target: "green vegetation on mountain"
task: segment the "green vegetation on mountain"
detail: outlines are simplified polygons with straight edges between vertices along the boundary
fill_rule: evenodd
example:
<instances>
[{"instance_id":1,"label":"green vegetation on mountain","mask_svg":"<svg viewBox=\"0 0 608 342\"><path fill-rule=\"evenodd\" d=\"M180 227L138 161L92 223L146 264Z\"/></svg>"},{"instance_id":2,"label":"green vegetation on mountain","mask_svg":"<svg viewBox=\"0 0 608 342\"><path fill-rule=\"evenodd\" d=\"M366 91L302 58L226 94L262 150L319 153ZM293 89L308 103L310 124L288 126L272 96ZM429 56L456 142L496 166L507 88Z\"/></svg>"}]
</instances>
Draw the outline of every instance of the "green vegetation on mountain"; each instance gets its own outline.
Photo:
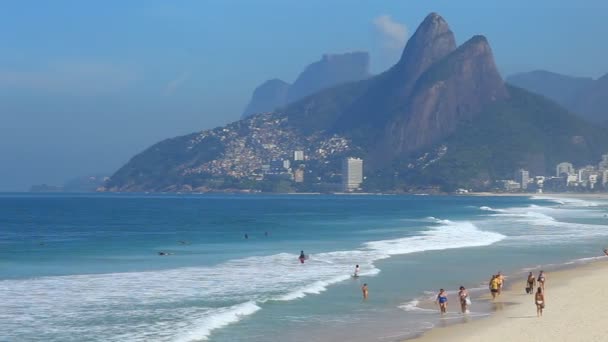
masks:
<instances>
[{"instance_id":1,"label":"green vegetation on mountain","mask_svg":"<svg viewBox=\"0 0 608 342\"><path fill-rule=\"evenodd\" d=\"M507 78L508 83L527 90L544 96L552 100L584 118L592 122L608 124L608 74L596 80L586 77L574 77L541 70L512 75Z\"/></svg>"},{"instance_id":2,"label":"green vegetation on mountain","mask_svg":"<svg viewBox=\"0 0 608 342\"><path fill-rule=\"evenodd\" d=\"M304 133L308 134L319 131L326 131L333 127L345 110L369 88L371 80L362 80L341 85L321 91L315 94L279 110L280 112L288 117L290 125Z\"/></svg>"},{"instance_id":3,"label":"green vegetation on mountain","mask_svg":"<svg viewBox=\"0 0 608 342\"><path fill-rule=\"evenodd\" d=\"M115 173L106 185L107 188L120 187L123 191L127 191L131 188L140 189L158 189L185 184L193 184L181 173L186 167L213 160L223 153L223 143L214 137L208 137L198 144L191 144L192 140L199 135L195 133L165 140L158 143L132 158L129 162ZM202 175L196 178L206 180L211 177Z\"/></svg>"},{"instance_id":4,"label":"green vegetation on mountain","mask_svg":"<svg viewBox=\"0 0 608 342\"><path fill-rule=\"evenodd\" d=\"M447 189L458 187L484 188L489 185L490 180L503 179L510 179L518 168L524 168L530 170L532 174L553 174L555 165L568 160L576 165L595 164L603 153L608 152L608 135L604 128L587 123L558 105L545 98L514 87L509 87L510 98L489 106L477 116L474 122L463 123L457 131L444 142L448 149L447 154L435 163L422 170L406 175L406 179L411 182L440 185Z\"/></svg>"},{"instance_id":5,"label":"green vegetation on mountain","mask_svg":"<svg viewBox=\"0 0 608 342\"><path fill-rule=\"evenodd\" d=\"M220 128L163 141L136 156L113 176L105 187L112 191L204 191L245 189L275 192L308 191L336 191L341 179L341 159L350 156L363 157L366 179L363 186L367 191L452 190L459 187L488 190L495 180L511 179L518 168L525 168L533 175L552 175L556 164L567 161L577 166L596 164L602 154L608 152L608 135L604 127L590 124L546 98L505 84L496 67L491 47L484 36L475 36L456 48L454 35L443 18L433 12L423 22L409 41L399 62L387 71L369 79L347 83L320 91L272 113L255 115ZM305 151L307 160L293 161L294 151ZM296 183L296 170L305 172L304 180ZM294 162L292 167L282 165L285 159Z\"/></svg>"}]
</instances>

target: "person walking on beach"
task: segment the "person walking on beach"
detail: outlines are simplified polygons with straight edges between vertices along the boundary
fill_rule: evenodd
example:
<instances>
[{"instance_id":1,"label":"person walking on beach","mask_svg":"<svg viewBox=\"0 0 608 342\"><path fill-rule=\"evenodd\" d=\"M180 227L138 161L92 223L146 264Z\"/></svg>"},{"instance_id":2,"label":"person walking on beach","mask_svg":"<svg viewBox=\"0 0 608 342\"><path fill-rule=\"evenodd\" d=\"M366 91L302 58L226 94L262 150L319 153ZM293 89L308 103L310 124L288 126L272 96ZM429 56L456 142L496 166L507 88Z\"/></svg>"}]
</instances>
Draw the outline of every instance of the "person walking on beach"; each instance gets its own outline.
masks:
<instances>
[{"instance_id":1,"label":"person walking on beach","mask_svg":"<svg viewBox=\"0 0 608 342\"><path fill-rule=\"evenodd\" d=\"M460 288L458 294L460 301L462 314L470 313L469 312L468 307L471 303L468 292L463 286L460 286Z\"/></svg>"},{"instance_id":2,"label":"person walking on beach","mask_svg":"<svg viewBox=\"0 0 608 342\"><path fill-rule=\"evenodd\" d=\"M527 283L526 292L529 294L533 294L535 285L536 285L536 279L531 271L530 271L527 279Z\"/></svg>"},{"instance_id":3,"label":"person walking on beach","mask_svg":"<svg viewBox=\"0 0 608 342\"><path fill-rule=\"evenodd\" d=\"M501 295L505 280L505 278L501 271L499 271L497 275L498 280L499 282L499 286L497 295L499 296Z\"/></svg>"},{"instance_id":4,"label":"person walking on beach","mask_svg":"<svg viewBox=\"0 0 608 342\"><path fill-rule=\"evenodd\" d=\"M438 304L442 315L447 313L448 300L447 295L447 294L444 289L440 289L439 293L438 293L436 301Z\"/></svg>"},{"instance_id":5,"label":"person walking on beach","mask_svg":"<svg viewBox=\"0 0 608 342\"><path fill-rule=\"evenodd\" d=\"M368 294L369 292L367 283L364 283L361 289L362 289L363 299L366 300L368 299Z\"/></svg>"},{"instance_id":6,"label":"person walking on beach","mask_svg":"<svg viewBox=\"0 0 608 342\"><path fill-rule=\"evenodd\" d=\"M354 275L352 276L356 277L359 277L359 273L360 269L359 265L357 264L354 271Z\"/></svg>"},{"instance_id":7,"label":"person walking on beach","mask_svg":"<svg viewBox=\"0 0 608 342\"><path fill-rule=\"evenodd\" d=\"M544 293L545 287L546 277L544 273L545 272L541 270L538 276L537 280L539 284L543 291Z\"/></svg>"},{"instance_id":8,"label":"person walking on beach","mask_svg":"<svg viewBox=\"0 0 608 342\"><path fill-rule=\"evenodd\" d=\"M543 313L543 309L545 308L545 303L544 292L541 287L538 287L537 291L535 295L535 302L537 309L537 317L542 317Z\"/></svg>"},{"instance_id":9,"label":"person walking on beach","mask_svg":"<svg viewBox=\"0 0 608 342\"><path fill-rule=\"evenodd\" d=\"M489 283L489 287L491 292L492 298L494 301L499 291L500 283L498 277L498 275L493 275Z\"/></svg>"}]
</instances>

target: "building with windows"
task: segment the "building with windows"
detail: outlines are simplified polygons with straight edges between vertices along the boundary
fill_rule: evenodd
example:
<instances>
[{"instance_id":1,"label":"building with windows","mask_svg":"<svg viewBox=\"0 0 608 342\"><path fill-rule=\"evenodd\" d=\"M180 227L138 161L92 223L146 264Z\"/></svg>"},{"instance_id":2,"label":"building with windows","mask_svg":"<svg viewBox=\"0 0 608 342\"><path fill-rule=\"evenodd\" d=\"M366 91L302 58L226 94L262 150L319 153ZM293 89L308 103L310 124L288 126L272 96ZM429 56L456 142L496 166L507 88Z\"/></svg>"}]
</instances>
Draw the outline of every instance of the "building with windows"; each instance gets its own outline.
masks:
<instances>
[{"instance_id":1,"label":"building with windows","mask_svg":"<svg viewBox=\"0 0 608 342\"><path fill-rule=\"evenodd\" d=\"M522 169L520 169L516 172L515 177L515 181L519 183L520 183L521 187L522 190L526 190L528 186L530 178L529 175L529 171Z\"/></svg>"},{"instance_id":2,"label":"building with windows","mask_svg":"<svg viewBox=\"0 0 608 342\"><path fill-rule=\"evenodd\" d=\"M358 158L345 158L342 165L342 188L344 192L349 192L354 191L360 189L361 184L363 180L363 160Z\"/></svg>"},{"instance_id":3,"label":"building with windows","mask_svg":"<svg viewBox=\"0 0 608 342\"><path fill-rule=\"evenodd\" d=\"M564 175L571 175L575 173L574 168L572 164L567 162L562 162L556 166L556 177L560 177Z\"/></svg>"},{"instance_id":4,"label":"building with windows","mask_svg":"<svg viewBox=\"0 0 608 342\"><path fill-rule=\"evenodd\" d=\"M303 161L304 159L304 151L298 150L296 151L294 151L294 161Z\"/></svg>"},{"instance_id":5,"label":"building with windows","mask_svg":"<svg viewBox=\"0 0 608 342\"><path fill-rule=\"evenodd\" d=\"M599 164L598 167L600 171L608 170L608 154L604 154L603 156L602 154L602 159Z\"/></svg>"},{"instance_id":6,"label":"building with windows","mask_svg":"<svg viewBox=\"0 0 608 342\"><path fill-rule=\"evenodd\" d=\"M591 165L586 165L588 166L583 167L578 170L578 181L581 182L585 182L589 180L589 176L593 175L597 173L595 166Z\"/></svg>"}]
</instances>

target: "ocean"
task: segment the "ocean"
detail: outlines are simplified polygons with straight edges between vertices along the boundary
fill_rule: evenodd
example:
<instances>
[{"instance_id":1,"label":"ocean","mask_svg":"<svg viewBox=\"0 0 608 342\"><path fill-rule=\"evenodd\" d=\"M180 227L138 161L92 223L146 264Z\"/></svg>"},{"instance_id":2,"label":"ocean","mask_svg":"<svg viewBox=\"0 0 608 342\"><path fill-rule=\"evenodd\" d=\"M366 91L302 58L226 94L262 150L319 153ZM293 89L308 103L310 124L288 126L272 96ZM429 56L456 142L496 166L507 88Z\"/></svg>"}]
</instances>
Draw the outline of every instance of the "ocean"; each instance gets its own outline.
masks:
<instances>
[{"instance_id":1,"label":"ocean","mask_svg":"<svg viewBox=\"0 0 608 342\"><path fill-rule=\"evenodd\" d=\"M608 201L566 198L528 197L346 195L262 195L0 194L0 341L334 341L397 341L414 336L430 328L489 314L489 304L474 300L469 318L461 317L451 297L450 313L441 319L435 307L428 304L439 288L446 288L453 297L460 284L481 294L490 275L500 271L508 275L507 282L524 283L523 272L595 259L608 243ZM363 302L360 288L366 282L371 296ZM310 257L303 265L297 260L301 249ZM361 277L352 278L355 265L360 265Z\"/></svg>"}]
</instances>

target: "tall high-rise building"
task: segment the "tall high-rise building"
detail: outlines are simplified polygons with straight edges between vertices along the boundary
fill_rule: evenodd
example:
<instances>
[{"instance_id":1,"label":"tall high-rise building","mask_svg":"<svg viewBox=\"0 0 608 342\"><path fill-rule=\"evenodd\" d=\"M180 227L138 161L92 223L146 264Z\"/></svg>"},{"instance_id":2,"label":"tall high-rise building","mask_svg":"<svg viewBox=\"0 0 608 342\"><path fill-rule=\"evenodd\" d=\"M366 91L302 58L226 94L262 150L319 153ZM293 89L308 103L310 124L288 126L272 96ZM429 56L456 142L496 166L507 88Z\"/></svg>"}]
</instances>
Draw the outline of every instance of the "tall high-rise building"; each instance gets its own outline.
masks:
<instances>
[{"instance_id":1,"label":"tall high-rise building","mask_svg":"<svg viewBox=\"0 0 608 342\"><path fill-rule=\"evenodd\" d=\"M608 170L608 154L604 154L603 156L602 154L602 159L600 163L599 162L599 167L598 167L600 171Z\"/></svg>"},{"instance_id":2,"label":"tall high-rise building","mask_svg":"<svg viewBox=\"0 0 608 342\"><path fill-rule=\"evenodd\" d=\"M294 161L303 161L304 159L304 151L298 150L296 151L294 151Z\"/></svg>"},{"instance_id":3,"label":"tall high-rise building","mask_svg":"<svg viewBox=\"0 0 608 342\"><path fill-rule=\"evenodd\" d=\"M570 175L574 174L574 168L572 164L567 162L562 162L556 166L556 175L557 177L561 177L563 174Z\"/></svg>"},{"instance_id":4,"label":"tall high-rise building","mask_svg":"<svg viewBox=\"0 0 608 342\"><path fill-rule=\"evenodd\" d=\"M519 169L516 173L515 177L517 182L521 184L521 188L522 190L526 190L528 186L529 180L529 171L523 169Z\"/></svg>"},{"instance_id":5,"label":"tall high-rise building","mask_svg":"<svg viewBox=\"0 0 608 342\"><path fill-rule=\"evenodd\" d=\"M342 183L343 191L348 192L353 191L359 189L363 180L363 160L358 158L345 158L342 165Z\"/></svg>"}]
</instances>

